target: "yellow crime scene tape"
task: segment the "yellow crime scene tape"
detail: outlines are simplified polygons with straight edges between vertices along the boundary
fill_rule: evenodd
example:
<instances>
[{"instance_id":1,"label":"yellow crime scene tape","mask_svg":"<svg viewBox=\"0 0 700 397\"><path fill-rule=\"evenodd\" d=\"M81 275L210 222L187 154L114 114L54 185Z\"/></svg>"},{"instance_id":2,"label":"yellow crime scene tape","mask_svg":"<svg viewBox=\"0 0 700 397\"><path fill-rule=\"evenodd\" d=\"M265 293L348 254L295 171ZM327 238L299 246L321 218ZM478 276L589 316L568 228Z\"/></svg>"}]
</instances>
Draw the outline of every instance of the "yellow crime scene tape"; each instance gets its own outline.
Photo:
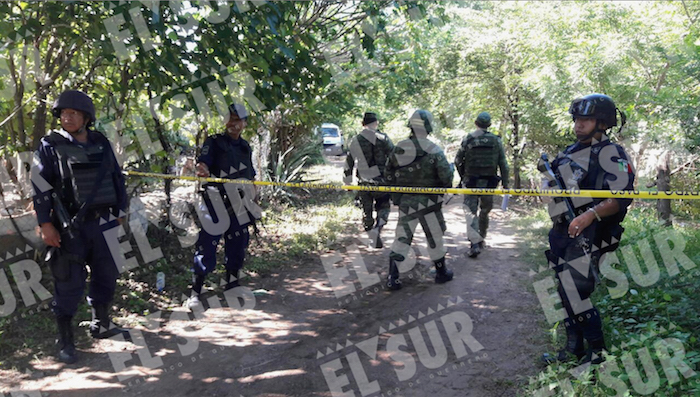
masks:
<instances>
[{"instance_id":1,"label":"yellow crime scene tape","mask_svg":"<svg viewBox=\"0 0 700 397\"><path fill-rule=\"evenodd\" d=\"M261 186L279 186L297 188L357 191L369 191L395 193L420 194L445 194L468 195L496 195L529 196L572 197L607 198L656 199L700 199L700 192L674 191L607 190L581 190L573 189L569 190L551 189L513 189L491 188L441 188L419 187L400 187L357 185L302 183L286 183L262 181L253 181L242 179L235 180L222 178L183 176L132 171L124 171L125 176L146 177L165 179L194 181L216 183L226 183L247 184Z\"/></svg>"}]
</instances>

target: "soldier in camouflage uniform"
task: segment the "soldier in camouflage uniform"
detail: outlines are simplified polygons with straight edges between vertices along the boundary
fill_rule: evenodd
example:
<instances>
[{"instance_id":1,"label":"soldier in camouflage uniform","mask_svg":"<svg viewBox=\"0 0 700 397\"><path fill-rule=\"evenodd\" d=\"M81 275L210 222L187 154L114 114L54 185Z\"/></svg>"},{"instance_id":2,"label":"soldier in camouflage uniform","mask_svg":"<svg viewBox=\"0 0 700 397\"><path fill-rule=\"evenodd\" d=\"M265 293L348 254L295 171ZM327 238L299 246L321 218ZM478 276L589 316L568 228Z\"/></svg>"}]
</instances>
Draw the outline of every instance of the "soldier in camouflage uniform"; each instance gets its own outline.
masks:
<instances>
[{"instance_id":1,"label":"soldier in camouflage uniform","mask_svg":"<svg viewBox=\"0 0 700 397\"><path fill-rule=\"evenodd\" d=\"M378 120L375 113L367 112L363 118L363 131L351 141L344 171L345 183L348 184L352 182L352 174L353 168L357 167L356 174L360 185L371 186L385 185L384 171L387 159L394 147L392 142L388 136L378 131ZM388 221L390 210L390 194L383 192L360 191L358 195L363 211L363 223L365 231L369 231L375 248L382 248L383 246L380 236L381 230ZM373 207L377 213L376 222L373 216Z\"/></svg>"},{"instance_id":2,"label":"soldier in camouflage uniform","mask_svg":"<svg viewBox=\"0 0 700 397\"><path fill-rule=\"evenodd\" d=\"M408 257L415 229L420 222L429 244L428 250L436 268L435 283L444 283L453 279L453 271L446 269L443 237L446 227L442 209L442 194L408 194L392 193L392 201L399 206L399 219L397 224L396 235L390 256L390 266L387 287L393 291L401 288L398 265ZM386 175L388 183L396 186L448 188L452 186L453 170L441 149L426 137L433 129L433 117L427 110L418 110L410 117L408 125L412 130L409 138L398 143L390 155L386 167Z\"/></svg>"},{"instance_id":3,"label":"soldier in camouflage uniform","mask_svg":"<svg viewBox=\"0 0 700 397\"><path fill-rule=\"evenodd\" d=\"M462 141L454 162L456 168L461 178L461 186L468 188L495 188L501 180L504 188L508 188L509 171L503 147L500 138L486 130L491 124L491 116L486 112L482 112L477 117L475 124L477 129L465 137ZM488 215L493 207L493 195L466 195L464 202L467 212L467 232L471 245L468 255L473 258L480 254L487 232L489 221ZM497 175L497 169L500 169L501 179ZM478 208L482 209L477 216Z\"/></svg>"}]
</instances>

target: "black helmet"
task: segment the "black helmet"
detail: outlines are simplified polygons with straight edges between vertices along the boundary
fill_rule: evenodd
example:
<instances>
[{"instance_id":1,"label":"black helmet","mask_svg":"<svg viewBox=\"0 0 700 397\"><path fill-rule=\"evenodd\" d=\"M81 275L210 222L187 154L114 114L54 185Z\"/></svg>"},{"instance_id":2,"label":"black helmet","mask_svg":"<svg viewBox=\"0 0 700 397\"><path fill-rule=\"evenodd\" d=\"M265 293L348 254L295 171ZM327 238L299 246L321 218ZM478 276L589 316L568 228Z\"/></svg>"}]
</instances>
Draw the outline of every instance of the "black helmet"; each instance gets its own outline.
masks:
<instances>
[{"instance_id":1,"label":"black helmet","mask_svg":"<svg viewBox=\"0 0 700 397\"><path fill-rule=\"evenodd\" d=\"M593 118L602 121L609 129L617 125L617 111L618 111L614 102L609 96L601 94L591 94L586 96L573 100L569 109L569 112L574 120L578 117Z\"/></svg>"},{"instance_id":2,"label":"black helmet","mask_svg":"<svg viewBox=\"0 0 700 397\"><path fill-rule=\"evenodd\" d=\"M408 127L415 131L417 129L424 129L426 133L430 134L433 130L433 117L431 113L426 110L420 109L415 111L408 121Z\"/></svg>"},{"instance_id":3,"label":"black helmet","mask_svg":"<svg viewBox=\"0 0 700 397\"><path fill-rule=\"evenodd\" d=\"M229 105L228 109L230 114L235 114L242 120L247 121L248 117L248 113L246 108L243 104L239 103L233 103Z\"/></svg>"},{"instance_id":4,"label":"black helmet","mask_svg":"<svg viewBox=\"0 0 700 397\"><path fill-rule=\"evenodd\" d=\"M63 109L74 109L85 113L88 119L88 125L90 125L96 120L95 113L95 108L93 102L89 96L81 91L73 90L63 91L54 103L52 109L52 114L56 117L60 117L61 111Z\"/></svg>"}]
</instances>

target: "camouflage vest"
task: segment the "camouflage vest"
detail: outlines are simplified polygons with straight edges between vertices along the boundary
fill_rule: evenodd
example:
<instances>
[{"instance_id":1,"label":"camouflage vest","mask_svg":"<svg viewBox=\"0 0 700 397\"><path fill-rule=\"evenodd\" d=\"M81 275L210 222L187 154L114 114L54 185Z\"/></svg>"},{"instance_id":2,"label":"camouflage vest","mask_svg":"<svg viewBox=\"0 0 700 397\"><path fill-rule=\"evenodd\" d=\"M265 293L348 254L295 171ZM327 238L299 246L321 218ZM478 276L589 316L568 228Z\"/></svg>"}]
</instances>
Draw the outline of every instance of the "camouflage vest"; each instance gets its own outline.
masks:
<instances>
[{"instance_id":1,"label":"camouflage vest","mask_svg":"<svg viewBox=\"0 0 700 397\"><path fill-rule=\"evenodd\" d=\"M367 167L370 168L377 166L381 175L372 180L383 182L384 178L386 164L390 150L387 144L387 136L379 132L376 132L376 140L374 145L366 137L361 134L359 134L356 138L359 145L367 162ZM363 182L366 178L364 178L358 166L357 177Z\"/></svg>"},{"instance_id":2,"label":"camouflage vest","mask_svg":"<svg viewBox=\"0 0 700 397\"><path fill-rule=\"evenodd\" d=\"M496 176L497 172L500 148L500 141L498 137L489 132L484 132L484 134L477 137L471 132L462 143L462 147L464 154L463 175L472 176Z\"/></svg>"}]
</instances>

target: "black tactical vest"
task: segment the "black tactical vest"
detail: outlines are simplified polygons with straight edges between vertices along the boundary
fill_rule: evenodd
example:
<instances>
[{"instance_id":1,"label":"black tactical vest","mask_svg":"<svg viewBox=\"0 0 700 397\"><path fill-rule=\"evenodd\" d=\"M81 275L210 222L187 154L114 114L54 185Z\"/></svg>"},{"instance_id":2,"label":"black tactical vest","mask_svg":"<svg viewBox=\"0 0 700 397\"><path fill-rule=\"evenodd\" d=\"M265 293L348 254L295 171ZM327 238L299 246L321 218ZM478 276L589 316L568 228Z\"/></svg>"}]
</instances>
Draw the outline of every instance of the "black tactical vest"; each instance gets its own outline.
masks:
<instances>
[{"instance_id":1,"label":"black tactical vest","mask_svg":"<svg viewBox=\"0 0 700 397\"><path fill-rule=\"evenodd\" d=\"M464 175L471 176L496 176L500 150L500 146L499 138L491 133L485 131L483 135L477 137L470 133L463 143L463 148L465 157L464 166Z\"/></svg>"},{"instance_id":2,"label":"black tactical vest","mask_svg":"<svg viewBox=\"0 0 700 397\"><path fill-rule=\"evenodd\" d=\"M110 158L111 147L107 139L98 139L97 143L87 146L79 145L71 142L60 134L54 132L47 139L53 146L58 159L58 164L61 181L63 200L71 212L75 212L87 200L98 182L99 186L89 208L99 208L115 206L119 202L114 182L115 164ZM101 167L106 167L103 177L98 181ZM92 134L91 136L102 136Z\"/></svg>"},{"instance_id":3,"label":"black tactical vest","mask_svg":"<svg viewBox=\"0 0 700 397\"><path fill-rule=\"evenodd\" d=\"M214 157L214 163L210 169L213 176L218 177L223 176L228 179L237 179L242 178L250 180L254 179L254 171L251 156L252 150L248 142L241 138L236 142L222 134L213 137L215 141L212 145L216 145L216 154Z\"/></svg>"}]
</instances>

